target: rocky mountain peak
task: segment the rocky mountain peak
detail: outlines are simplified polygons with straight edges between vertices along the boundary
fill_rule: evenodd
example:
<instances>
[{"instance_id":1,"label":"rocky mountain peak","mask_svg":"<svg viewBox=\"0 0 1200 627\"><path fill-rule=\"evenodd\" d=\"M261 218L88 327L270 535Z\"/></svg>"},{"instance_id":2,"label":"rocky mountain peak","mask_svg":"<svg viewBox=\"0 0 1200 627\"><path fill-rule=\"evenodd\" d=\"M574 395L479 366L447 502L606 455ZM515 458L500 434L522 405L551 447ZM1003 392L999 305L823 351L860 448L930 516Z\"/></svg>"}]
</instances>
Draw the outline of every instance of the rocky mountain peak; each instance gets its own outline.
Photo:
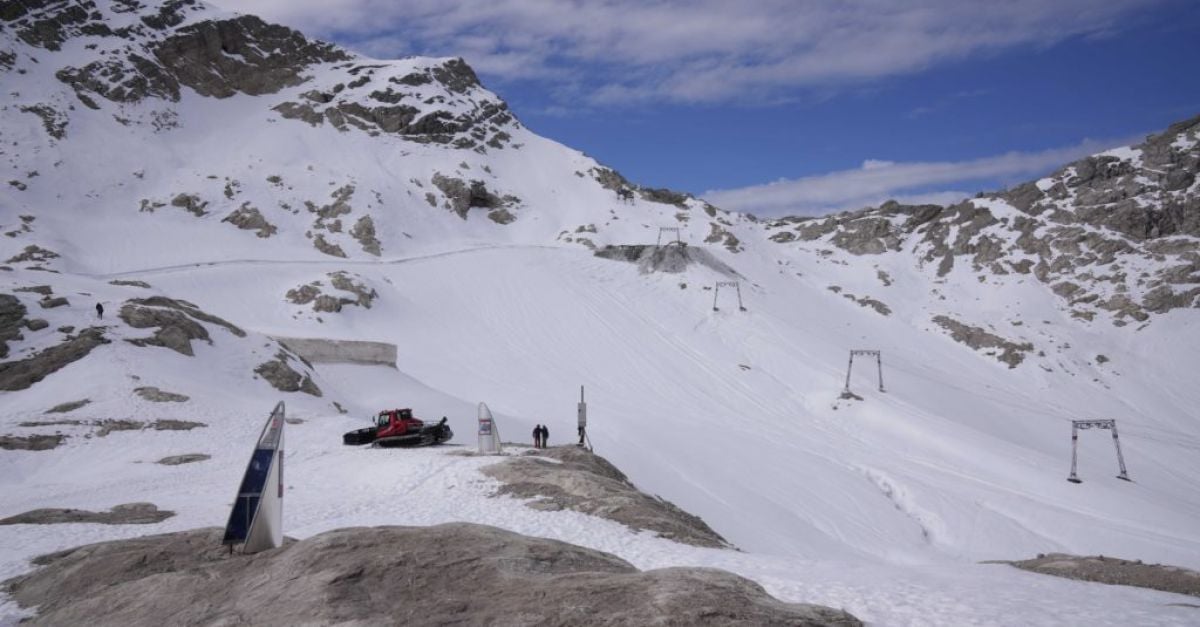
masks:
<instances>
[{"instance_id":1,"label":"rocky mountain peak","mask_svg":"<svg viewBox=\"0 0 1200 627\"><path fill-rule=\"evenodd\" d=\"M287 27L267 23L255 16L223 13L193 0L169 0L158 4L121 0L101 6L91 0L24 0L0 4L0 14L7 36L0 40L0 69L23 74L46 62L57 65L53 76L72 90L75 101L92 110L105 109L105 101L120 106L152 100L176 103L185 87L202 97L227 98L236 95L274 95L289 87L310 86L301 96L269 105L283 117L318 126L326 123L341 131L396 134L423 143L433 142L486 151L485 147L500 148L509 141L516 122L503 101L483 88L475 73L462 58L373 62L334 45L310 39ZM47 119L65 116L53 105L41 101ZM60 54L38 56L38 50Z\"/></svg>"}]
</instances>

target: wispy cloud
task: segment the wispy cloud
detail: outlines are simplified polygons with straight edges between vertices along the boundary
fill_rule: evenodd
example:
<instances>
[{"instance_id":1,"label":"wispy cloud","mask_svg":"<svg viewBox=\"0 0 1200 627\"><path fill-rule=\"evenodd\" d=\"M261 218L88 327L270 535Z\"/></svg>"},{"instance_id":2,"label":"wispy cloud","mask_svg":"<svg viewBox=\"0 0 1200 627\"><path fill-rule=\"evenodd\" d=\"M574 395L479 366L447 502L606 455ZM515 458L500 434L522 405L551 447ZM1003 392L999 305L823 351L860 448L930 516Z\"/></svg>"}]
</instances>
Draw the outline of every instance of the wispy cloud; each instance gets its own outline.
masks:
<instances>
[{"instance_id":1,"label":"wispy cloud","mask_svg":"<svg viewBox=\"0 0 1200 627\"><path fill-rule=\"evenodd\" d=\"M503 80L571 81L578 86L557 92L600 104L636 102L743 102L776 97L797 89L832 86L915 72L939 63L1019 46L1046 46L1070 37L1104 35L1119 27L1122 18L1139 9L1172 0L1006 0L914 0L898 3L875 0L746 0L738 3L725 0L611 0L600 2L582 0L214 0L222 8L253 13L300 28L310 34L342 42L371 55L422 54L463 56L485 74Z\"/></svg>"},{"instance_id":2,"label":"wispy cloud","mask_svg":"<svg viewBox=\"0 0 1200 627\"><path fill-rule=\"evenodd\" d=\"M1000 155L955 162L898 162L868 159L858 168L734 189L709 191L702 195L706 200L724 209L747 212L768 217L788 215L818 215L879 204L890 199L912 204L930 203L943 204L957 201L974 193L956 190L970 189L981 190L983 185L994 186L1000 181L1040 176L1081 157L1118 146L1136 143L1141 137L1110 140L1086 140L1076 145L1034 152L1011 152Z\"/></svg>"},{"instance_id":3,"label":"wispy cloud","mask_svg":"<svg viewBox=\"0 0 1200 627\"><path fill-rule=\"evenodd\" d=\"M908 113L907 118L914 119L935 113L952 107L963 101L982 97L992 93L992 89L981 88L956 92L940 98L928 104L921 106L915 108Z\"/></svg>"}]
</instances>

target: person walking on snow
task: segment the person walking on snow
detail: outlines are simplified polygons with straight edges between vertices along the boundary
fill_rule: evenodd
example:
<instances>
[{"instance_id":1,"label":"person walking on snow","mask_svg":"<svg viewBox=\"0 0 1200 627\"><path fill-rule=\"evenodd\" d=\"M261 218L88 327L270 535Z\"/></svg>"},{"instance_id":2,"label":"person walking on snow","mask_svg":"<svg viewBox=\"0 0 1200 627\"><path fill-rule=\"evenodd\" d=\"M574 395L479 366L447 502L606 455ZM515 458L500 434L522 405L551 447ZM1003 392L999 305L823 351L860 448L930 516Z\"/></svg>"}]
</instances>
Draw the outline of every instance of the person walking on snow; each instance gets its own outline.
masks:
<instances>
[{"instance_id":1,"label":"person walking on snow","mask_svg":"<svg viewBox=\"0 0 1200 627\"><path fill-rule=\"evenodd\" d=\"M103 305L101 303L97 303L96 306L97 316L102 319L104 311Z\"/></svg>"}]
</instances>

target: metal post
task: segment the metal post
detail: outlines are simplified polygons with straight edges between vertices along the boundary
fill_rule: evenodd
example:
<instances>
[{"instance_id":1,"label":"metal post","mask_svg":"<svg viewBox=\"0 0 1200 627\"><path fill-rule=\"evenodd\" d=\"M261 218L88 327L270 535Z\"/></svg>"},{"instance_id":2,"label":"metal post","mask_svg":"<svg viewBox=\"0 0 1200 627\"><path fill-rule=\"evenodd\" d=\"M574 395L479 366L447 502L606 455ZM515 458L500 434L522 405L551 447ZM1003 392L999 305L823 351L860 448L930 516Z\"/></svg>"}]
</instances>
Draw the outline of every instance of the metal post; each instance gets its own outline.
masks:
<instances>
[{"instance_id":1,"label":"metal post","mask_svg":"<svg viewBox=\"0 0 1200 627\"><path fill-rule=\"evenodd\" d=\"M718 299L720 286L722 285L718 282L714 288L714 292L713 311L718 311L717 301Z\"/></svg>"},{"instance_id":2,"label":"metal post","mask_svg":"<svg viewBox=\"0 0 1200 627\"><path fill-rule=\"evenodd\" d=\"M882 376L881 352L876 352L878 372L879 388L879 392L884 392L884 386Z\"/></svg>"},{"instance_id":3,"label":"metal post","mask_svg":"<svg viewBox=\"0 0 1200 627\"><path fill-rule=\"evenodd\" d=\"M845 394L850 392L850 382L853 363L854 353L852 350L850 354L848 367L846 376L846 380L844 390Z\"/></svg>"},{"instance_id":4,"label":"metal post","mask_svg":"<svg viewBox=\"0 0 1200 627\"><path fill-rule=\"evenodd\" d=\"M1077 453L1078 431L1076 424L1072 423L1072 454L1070 474L1067 480L1074 483L1081 483L1081 481L1077 475Z\"/></svg>"},{"instance_id":5,"label":"metal post","mask_svg":"<svg viewBox=\"0 0 1200 627\"><path fill-rule=\"evenodd\" d=\"M586 426L587 422L587 410L586 403L584 399L584 386L581 385L580 396L580 401L577 407L577 422L579 441L578 446L584 447L587 440Z\"/></svg>"},{"instance_id":6,"label":"metal post","mask_svg":"<svg viewBox=\"0 0 1200 627\"><path fill-rule=\"evenodd\" d=\"M1131 481L1127 475L1126 467L1123 458L1119 442L1117 430L1114 419L1111 429L1112 431L1112 436L1118 459L1120 472L1117 478L1127 481Z\"/></svg>"},{"instance_id":7,"label":"metal post","mask_svg":"<svg viewBox=\"0 0 1200 627\"><path fill-rule=\"evenodd\" d=\"M742 298L740 292L740 283L735 283L735 285L738 301L740 311L746 311L746 309L743 305Z\"/></svg>"}]
</instances>

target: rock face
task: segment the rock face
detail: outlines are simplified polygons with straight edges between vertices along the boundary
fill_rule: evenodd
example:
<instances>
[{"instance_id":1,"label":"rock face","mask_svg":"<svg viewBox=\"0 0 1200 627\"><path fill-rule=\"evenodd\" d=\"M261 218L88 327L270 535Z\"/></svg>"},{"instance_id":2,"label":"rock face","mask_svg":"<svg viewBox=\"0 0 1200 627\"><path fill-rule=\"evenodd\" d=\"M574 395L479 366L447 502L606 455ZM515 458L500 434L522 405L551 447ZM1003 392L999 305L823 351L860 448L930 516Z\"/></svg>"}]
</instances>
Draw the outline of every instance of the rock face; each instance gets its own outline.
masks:
<instances>
[{"instance_id":1,"label":"rock face","mask_svg":"<svg viewBox=\"0 0 1200 627\"><path fill-rule=\"evenodd\" d=\"M388 527L340 529L250 556L229 555L220 544L221 530L213 528L89 545L36 558L39 570L4 582L7 590L21 607L38 607L31 624L198 625L239 618L263 624L508 624L541 625L597 624L618 625L861 625L851 614L823 607L777 601L752 581L716 569L676 568L642 572L615 556L552 540L529 537L482 525L451 523L426 528Z\"/></svg>"},{"instance_id":2,"label":"rock face","mask_svg":"<svg viewBox=\"0 0 1200 627\"><path fill-rule=\"evenodd\" d=\"M482 153L488 150L505 148L512 138L508 130L519 127L505 103L484 91L473 71L462 59L452 59L421 67L402 75L385 65L374 65L353 61L337 67L345 72L342 82L332 81L318 85L303 94L303 101L288 101L273 107L281 116L318 126L328 123L343 133L356 129L373 135L384 134L397 135L413 142L446 144Z\"/></svg>"},{"instance_id":3,"label":"rock face","mask_svg":"<svg viewBox=\"0 0 1200 627\"><path fill-rule=\"evenodd\" d=\"M190 87L202 95L222 98L241 93L256 95L274 93L282 88L303 82L302 72L308 65L346 60L348 55L336 47L320 42L310 42L301 34L285 27L266 23L251 14L227 20L206 21L181 28L153 48L154 56L168 74L179 83Z\"/></svg>"},{"instance_id":4,"label":"rock face","mask_svg":"<svg viewBox=\"0 0 1200 627\"><path fill-rule=\"evenodd\" d=\"M504 483L497 494L538 499L528 504L535 509L552 510L570 509L620 522L634 529L654 531L663 537L683 543L712 548L729 548L729 544L700 519L663 500L653 498L640 491L616 468L601 457L576 446L560 446L534 450L525 456L511 459L484 468L483 473ZM547 462L541 458L549 458L560 463Z\"/></svg>"}]
</instances>

